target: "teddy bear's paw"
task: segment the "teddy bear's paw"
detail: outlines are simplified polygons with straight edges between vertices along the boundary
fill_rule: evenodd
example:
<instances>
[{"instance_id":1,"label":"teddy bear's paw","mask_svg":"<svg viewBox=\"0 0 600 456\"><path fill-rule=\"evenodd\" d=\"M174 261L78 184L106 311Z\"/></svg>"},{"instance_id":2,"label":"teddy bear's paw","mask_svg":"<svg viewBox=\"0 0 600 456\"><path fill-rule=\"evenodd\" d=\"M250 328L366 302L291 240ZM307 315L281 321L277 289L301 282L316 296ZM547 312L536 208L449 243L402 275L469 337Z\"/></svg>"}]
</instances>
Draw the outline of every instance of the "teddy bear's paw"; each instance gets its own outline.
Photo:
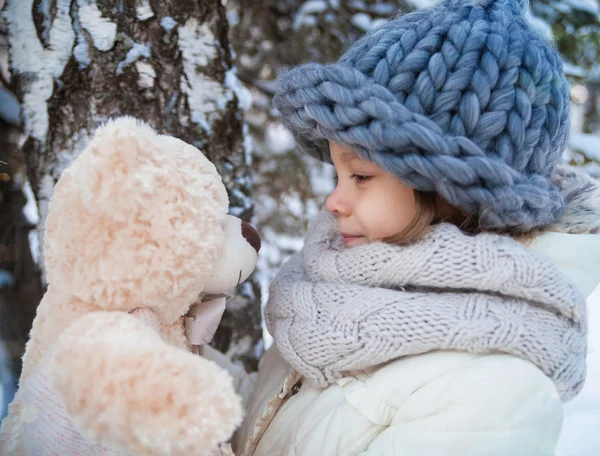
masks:
<instances>
[{"instance_id":1,"label":"teddy bear's paw","mask_svg":"<svg viewBox=\"0 0 600 456\"><path fill-rule=\"evenodd\" d=\"M87 315L70 326L61 336L55 362L53 381L56 388L65 399L67 410L88 437L130 454L173 455L207 454L220 443L228 440L241 420L242 413L241 400L235 393L230 375L212 362L163 342L157 333L136 318L125 313L100 312Z\"/></svg>"}]
</instances>

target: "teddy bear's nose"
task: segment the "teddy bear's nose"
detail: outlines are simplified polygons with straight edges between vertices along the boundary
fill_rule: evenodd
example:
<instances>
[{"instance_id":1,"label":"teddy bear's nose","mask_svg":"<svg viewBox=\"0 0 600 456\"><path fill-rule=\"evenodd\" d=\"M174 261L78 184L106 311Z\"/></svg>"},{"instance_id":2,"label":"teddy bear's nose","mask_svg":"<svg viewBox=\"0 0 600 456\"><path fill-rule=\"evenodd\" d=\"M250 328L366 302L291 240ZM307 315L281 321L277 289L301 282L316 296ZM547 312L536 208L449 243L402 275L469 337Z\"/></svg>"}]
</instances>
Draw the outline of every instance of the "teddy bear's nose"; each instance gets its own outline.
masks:
<instances>
[{"instance_id":1,"label":"teddy bear's nose","mask_svg":"<svg viewBox=\"0 0 600 456\"><path fill-rule=\"evenodd\" d=\"M261 247L261 239L257 231L248 223L242 221L241 227L242 235L246 240L256 251L258 253Z\"/></svg>"}]
</instances>

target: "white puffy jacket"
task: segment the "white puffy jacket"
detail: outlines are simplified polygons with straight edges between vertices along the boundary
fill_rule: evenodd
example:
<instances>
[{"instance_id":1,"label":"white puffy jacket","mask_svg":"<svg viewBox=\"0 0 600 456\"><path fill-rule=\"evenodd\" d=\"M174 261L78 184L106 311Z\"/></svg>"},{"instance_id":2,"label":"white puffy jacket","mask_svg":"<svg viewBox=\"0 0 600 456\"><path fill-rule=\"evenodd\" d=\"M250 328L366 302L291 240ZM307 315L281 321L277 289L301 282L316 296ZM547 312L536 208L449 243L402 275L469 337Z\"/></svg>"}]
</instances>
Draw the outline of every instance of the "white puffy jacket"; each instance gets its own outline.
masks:
<instances>
[{"instance_id":1,"label":"white puffy jacket","mask_svg":"<svg viewBox=\"0 0 600 456\"><path fill-rule=\"evenodd\" d=\"M561 431L563 406L552 382L536 366L525 360L505 354L478 355L454 351L439 351L399 359L358 375L346 377L321 390L302 384L302 377L283 360L276 347L272 347L261 360L254 394L247 407L246 418L232 442L236 456L351 456L355 455L444 456L552 456ZM531 247L546 254L589 296L597 284L600 276L600 236L547 233L538 239Z\"/></svg>"}]
</instances>

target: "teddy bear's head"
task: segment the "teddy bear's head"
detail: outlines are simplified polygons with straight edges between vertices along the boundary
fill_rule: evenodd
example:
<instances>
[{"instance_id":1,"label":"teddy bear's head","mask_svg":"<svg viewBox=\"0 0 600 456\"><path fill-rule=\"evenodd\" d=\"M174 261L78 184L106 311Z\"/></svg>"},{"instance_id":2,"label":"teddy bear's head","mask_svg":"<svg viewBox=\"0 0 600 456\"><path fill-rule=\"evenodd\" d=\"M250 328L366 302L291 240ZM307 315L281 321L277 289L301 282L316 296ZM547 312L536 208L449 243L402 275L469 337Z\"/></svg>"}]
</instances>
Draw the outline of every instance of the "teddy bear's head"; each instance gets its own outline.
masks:
<instances>
[{"instance_id":1,"label":"teddy bear's head","mask_svg":"<svg viewBox=\"0 0 600 456\"><path fill-rule=\"evenodd\" d=\"M158 134L149 126L133 118L125 117L109 121L97 130L87 147L64 172L55 187L45 227L44 251L49 286L105 310L131 311L137 308L152 308L165 323L171 323L184 314L202 293L224 292L247 278L255 267L261 239L252 228L235 217L228 215L228 196L220 176L211 162L196 148L176 138Z\"/></svg>"}]
</instances>

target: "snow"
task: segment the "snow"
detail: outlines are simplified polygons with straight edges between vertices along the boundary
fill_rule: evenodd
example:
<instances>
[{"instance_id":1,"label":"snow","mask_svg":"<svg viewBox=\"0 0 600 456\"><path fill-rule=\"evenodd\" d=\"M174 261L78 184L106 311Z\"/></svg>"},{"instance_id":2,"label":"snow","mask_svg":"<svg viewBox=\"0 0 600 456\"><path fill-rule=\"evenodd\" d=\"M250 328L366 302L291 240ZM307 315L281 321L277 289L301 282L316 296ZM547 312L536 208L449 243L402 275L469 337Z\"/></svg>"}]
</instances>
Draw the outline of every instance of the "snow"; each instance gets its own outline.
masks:
<instances>
[{"instance_id":1,"label":"snow","mask_svg":"<svg viewBox=\"0 0 600 456\"><path fill-rule=\"evenodd\" d=\"M80 69L89 66L91 62L88 49L88 42L83 32L78 16L76 15L74 19L74 23L73 25L75 30L77 43L73 50L73 54L75 59L78 63Z\"/></svg>"},{"instance_id":2,"label":"snow","mask_svg":"<svg viewBox=\"0 0 600 456\"><path fill-rule=\"evenodd\" d=\"M179 28L179 46L182 52L184 59L192 62L201 67L207 66L216 56L216 40L207 23L198 23L197 19L191 17L184 25Z\"/></svg>"},{"instance_id":3,"label":"snow","mask_svg":"<svg viewBox=\"0 0 600 456\"><path fill-rule=\"evenodd\" d=\"M49 58L58 59L48 68L52 71L51 75L55 78L62 76L64 68L70 56L70 52L73 45L74 35L70 18L70 2L67 0L59 0L56 5L57 9L56 15L49 32L49 47L50 52L45 54ZM39 61L37 65L39 68Z\"/></svg>"},{"instance_id":4,"label":"snow","mask_svg":"<svg viewBox=\"0 0 600 456\"><path fill-rule=\"evenodd\" d=\"M584 154L588 159L593 160L600 161L600 136L596 135L580 133L572 136L569 141L569 146L573 149L578 151Z\"/></svg>"},{"instance_id":5,"label":"snow","mask_svg":"<svg viewBox=\"0 0 600 456\"><path fill-rule=\"evenodd\" d=\"M364 32L368 32L372 27L372 20L371 16L365 13L358 13L353 15L351 19L351 23L356 27L364 31Z\"/></svg>"},{"instance_id":6,"label":"snow","mask_svg":"<svg viewBox=\"0 0 600 456\"><path fill-rule=\"evenodd\" d=\"M69 140L64 143L62 151L58 152L56 156L56 161L53 168L52 174L57 182L63 172L79 155L87 146L90 139L89 132L85 129L80 129L79 131L73 132Z\"/></svg>"},{"instance_id":7,"label":"snow","mask_svg":"<svg viewBox=\"0 0 600 456\"><path fill-rule=\"evenodd\" d=\"M428 8L434 6L437 2L437 0L408 0L408 3L414 7L415 9L419 9Z\"/></svg>"},{"instance_id":8,"label":"snow","mask_svg":"<svg viewBox=\"0 0 600 456\"><path fill-rule=\"evenodd\" d=\"M14 94L6 89L2 86L0 86L0 118L7 122L18 126L21 122L20 118L21 114L21 109L20 104L18 100Z\"/></svg>"},{"instance_id":9,"label":"snow","mask_svg":"<svg viewBox=\"0 0 600 456\"><path fill-rule=\"evenodd\" d=\"M239 12L235 9L229 9L226 13L228 23L230 27L233 27L239 24L240 19Z\"/></svg>"},{"instance_id":10,"label":"snow","mask_svg":"<svg viewBox=\"0 0 600 456\"><path fill-rule=\"evenodd\" d=\"M136 7L136 15L139 20L142 21L148 20L154 16L154 12L153 12L148 0L138 0L138 4Z\"/></svg>"},{"instance_id":11,"label":"snow","mask_svg":"<svg viewBox=\"0 0 600 456\"><path fill-rule=\"evenodd\" d=\"M351 8L364 10L367 9L367 6L363 0L352 0L348 3Z\"/></svg>"},{"instance_id":12,"label":"snow","mask_svg":"<svg viewBox=\"0 0 600 456\"><path fill-rule=\"evenodd\" d=\"M22 190L27 200L27 202L23 210L23 213L29 223L36 226L40 220L37 204L30 183L26 179L22 186ZM40 247L38 235L34 229L28 233L30 248L34 261L39 265L40 255Z\"/></svg>"},{"instance_id":13,"label":"snow","mask_svg":"<svg viewBox=\"0 0 600 456\"><path fill-rule=\"evenodd\" d=\"M138 83L140 87L147 88L152 88L154 85L154 81L156 74L154 69L151 64L144 62L137 61L135 65L139 76Z\"/></svg>"},{"instance_id":14,"label":"snow","mask_svg":"<svg viewBox=\"0 0 600 456\"><path fill-rule=\"evenodd\" d=\"M295 193L290 194L292 195L282 195L282 202L284 206L292 215L298 218L302 217L304 213L304 205L299 195Z\"/></svg>"},{"instance_id":15,"label":"snow","mask_svg":"<svg viewBox=\"0 0 600 456\"><path fill-rule=\"evenodd\" d=\"M49 209L49 202L54 190L55 182L54 178L49 174L47 174L41 179L37 202L40 221L36 229L37 245L38 246L36 255L38 260L38 265L42 273L41 279L43 284L47 284L46 280L45 261L43 249L43 240L46 220Z\"/></svg>"},{"instance_id":16,"label":"snow","mask_svg":"<svg viewBox=\"0 0 600 456\"><path fill-rule=\"evenodd\" d=\"M91 36L95 48L101 51L108 51L113 47L116 39L117 24L103 17L101 12L98 7L96 0L77 0L79 8L78 13L80 22L83 27Z\"/></svg>"},{"instance_id":17,"label":"snow","mask_svg":"<svg viewBox=\"0 0 600 456\"><path fill-rule=\"evenodd\" d=\"M179 91L175 90L168 103L165 108L166 109L166 113L170 113L172 110L179 95Z\"/></svg>"},{"instance_id":18,"label":"snow","mask_svg":"<svg viewBox=\"0 0 600 456\"><path fill-rule=\"evenodd\" d=\"M588 299L589 328L588 369L586 383L580 395L573 400L565 404L565 416L562 433L555 456L595 456L600 454L600 329L600 285Z\"/></svg>"},{"instance_id":19,"label":"snow","mask_svg":"<svg viewBox=\"0 0 600 456\"><path fill-rule=\"evenodd\" d=\"M225 75L225 84L207 77L201 70L210 65L217 56L217 49L220 45L212 33L207 23L199 24L195 18L190 18L185 24L179 27L178 46L182 56L183 64L183 74L180 80L181 91L187 95L190 109L192 122L200 126L209 134L212 130L211 123L213 118L218 118L236 93L242 103L250 103L250 98L237 79L234 72Z\"/></svg>"},{"instance_id":20,"label":"snow","mask_svg":"<svg viewBox=\"0 0 600 456\"><path fill-rule=\"evenodd\" d=\"M9 40L11 48L11 61L14 72L22 74L28 74L30 82L26 91L23 95L22 112L25 132L44 144L49 126L49 121L47 109L47 101L52 95L54 87L54 80L62 75L64 68L70 57L75 38L75 34L71 23L70 10L70 0L56 0L56 14L48 33L48 47L44 47L38 38L32 15L32 7L35 0L9 0L5 9L5 16L9 26Z\"/></svg>"},{"instance_id":21,"label":"snow","mask_svg":"<svg viewBox=\"0 0 600 456\"><path fill-rule=\"evenodd\" d=\"M231 190L231 195L235 197L239 204L235 206L230 206L229 211L231 215L238 216L253 206L253 198L247 195L240 190L236 188Z\"/></svg>"},{"instance_id":22,"label":"snow","mask_svg":"<svg viewBox=\"0 0 600 456\"><path fill-rule=\"evenodd\" d=\"M161 18L160 23L161 27L168 33L170 33L178 24L178 22L173 19L173 18L169 16L164 16L166 17Z\"/></svg>"},{"instance_id":23,"label":"snow","mask_svg":"<svg viewBox=\"0 0 600 456\"><path fill-rule=\"evenodd\" d=\"M265 135L265 149L272 155L285 154L295 149L296 145L295 141L290 131L279 122L267 124Z\"/></svg>"},{"instance_id":24,"label":"snow","mask_svg":"<svg viewBox=\"0 0 600 456\"><path fill-rule=\"evenodd\" d=\"M309 0L302 4L302 5L294 18L293 29L296 30L304 26L310 27L316 25L317 21L313 14L318 13L316 14L325 12L328 8L326 1L322 0Z\"/></svg>"},{"instance_id":25,"label":"snow","mask_svg":"<svg viewBox=\"0 0 600 456\"><path fill-rule=\"evenodd\" d=\"M375 29L389 20L380 18L374 19L368 14L364 13L357 13L352 16L351 21L352 24L359 29L365 32L369 32L373 29Z\"/></svg>"},{"instance_id":26,"label":"snow","mask_svg":"<svg viewBox=\"0 0 600 456\"><path fill-rule=\"evenodd\" d=\"M243 145L245 156L245 163L248 168L252 168L253 158L253 153L255 149L253 139L250 133L248 124L245 121L242 128L243 140L242 146ZM248 179L251 179L250 175L248 175Z\"/></svg>"},{"instance_id":27,"label":"snow","mask_svg":"<svg viewBox=\"0 0 600 456\"><path fill-rule=\"evenodd\" d=\"M239 106L242 111L249 109L252 105L252 95L250 91L243 85L237 76L235 66L226 72L225 77L224 85L235 93L239 103Z\"/></svg>"},{"instance_id":28,"label":"snow","mask_svg":"<svg viewBox=\"0 0 600 456\"><path fill-rule=\"evenodd\" d=\"M600 179L600 164L597 162L591 162L580 166L581 169L593 177L597 179Z\"/></svg>"},{"instance_id":29,"label":"snow","mask_svg":"<svg viewBox=\"0 0 600 456\"><path fill-rule=\"evenodd\" d=\"M595 0L589 1L591 0L563 0L565 4L567 4L575 10L582 11L589 14L593 16L597 16L599 12L598 9L598 4Z\"/></svg>"},{"instance_id":30,"label":"snow","mask_svg":"<svg viewBox=\"0 0 600 456\"><path fill-rule=\"evenodd\" d=\"M563 69L566 75L568 76L585 77L587 73L585 69L581 67L572 64L568 62L563 62Z\"/></svg>"},{"instance_id":31,"label":"snow","mask_svg":"<svg viewBox=\"0 0 600 456\"><path fill-rule=\"evenodd\" d=\"M37 13L42 15L43 19L41 25L42 30L41 34L42 40L47 44L49 37L48 35L50 27L50 0L41 0L38 5Z\"/></svg>"},{"instance_id":32,"label":"snow","mask_svg":"<svg viewBox=\"0 0 600 456\"><path fill-rule=\"evenodd\" d=\"M304 3L299 10L298 15L305 14L309 14L320 13L326 11L328 7L327 2L323 0L309 0Z\"/></svg>"},{"instance_id":33,"label":"snow","mask_svg":"<svg viewBox=\"0 0 600 456\"><path fill-rule=\"evenodd\" d=\"M150 47L149 43L143 44L133 42L131 48L126 55L125 59L118 64L116 70L116 76L122 75L123 68L128 66L135 62L139 59L143 57L150 58Z\"/></svg>"},{"instance_id":34,"label":"snow","mask_svg":"<svg viewBox=\"0 0 600 456\"><path fill-rule=\"evenodd\" d=\"M335 168L331 165L324 164L311 157L305 157L310 163L308 168L310 173L311 187L316 195L326 196L332 193L335 187L335 183L334 178L336 173ZM316 216L316 211L314 215Z\"/></svg>"},{"instance_id":35,"label":"snow","mask_svg":"<svg viewBox=\"0 0 600 456\"><path fill-rule=\"evenodd\" d=\"M585 107L583 104L572 101L575 96L571 95L570 109L571 115L571 124L570 128L569 141L573 137L579 134L583 129L585 121ZM572 152L572 148L569 144L565 151L565 158L568 163L573 156Z\"/></svg>"},{"instance_id":36,"label":"snow","mask_svg":"<svg viewBox=\"0 0 600 456\"><path fill-rule=\"evenodd\" d=\"M238 356L242 356L246 354L251 351L252 345L252 337L249 335L247 335L238 340L235 344L231 343L225 355L231 359L232 358ZM229 307L234 299L235 298L231 298L228 302Z\"/></svg>"},{"instance_id":37,"label":"snow","mask_svg":"<svg viewBox=\"0 0 600 456\"><path fill-rule=\"evenodd\" d=\"M370 6L370 11L379 15L384 16L388 16L392 15L397 11L398 7L395 3L379 3Z\"/></svg>"}]
</instances>

